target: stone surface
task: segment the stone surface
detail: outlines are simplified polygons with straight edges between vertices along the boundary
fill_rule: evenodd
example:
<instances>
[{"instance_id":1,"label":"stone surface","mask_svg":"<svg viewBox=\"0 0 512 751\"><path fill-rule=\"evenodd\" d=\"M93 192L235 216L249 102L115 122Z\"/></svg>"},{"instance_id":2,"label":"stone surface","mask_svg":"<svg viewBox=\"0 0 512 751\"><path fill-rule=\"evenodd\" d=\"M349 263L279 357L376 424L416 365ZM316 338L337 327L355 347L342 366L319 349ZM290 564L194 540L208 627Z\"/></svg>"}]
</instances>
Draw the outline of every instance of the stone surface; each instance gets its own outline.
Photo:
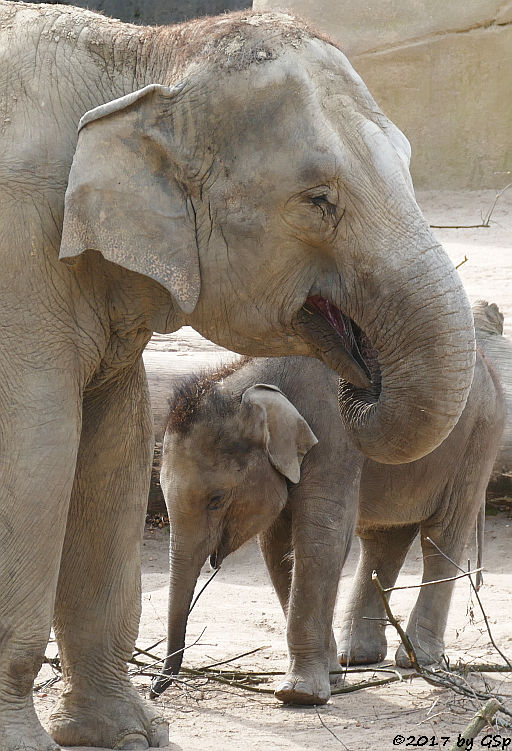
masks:
<instances>
[{"instance_id":1,"label":"stone surface","mask_svg":"<svg viewBox=\"0 0 512 751\"><path fill-rule=\"evenodd\" d=\"M382 109L404 132L410 140L413 153L411 168L415 185L420 188L500 188L509 182L512 161L512 3L495 0L454 0L447 2L440 0L381 0L377 2L354 3L350 0L321 0L315 4L307 0L254 0L254 8L260 10L286 8L309 19L341 47L363 78Z\"/></svg>"},{"instance_id":2,"label":"stone surface","mask_svg":"<svg viewBox=\"0 0 512 751\"><path fill-rule=\"evenodd\" d=\"M58 0L59 4L71 5L103 12L107 16L117 18L127 22L148 25L164 25L177 23L194 18L207 15L217 15L224 12L244 9L251 6L251 0Z\"/></svg>"}]
</instances>

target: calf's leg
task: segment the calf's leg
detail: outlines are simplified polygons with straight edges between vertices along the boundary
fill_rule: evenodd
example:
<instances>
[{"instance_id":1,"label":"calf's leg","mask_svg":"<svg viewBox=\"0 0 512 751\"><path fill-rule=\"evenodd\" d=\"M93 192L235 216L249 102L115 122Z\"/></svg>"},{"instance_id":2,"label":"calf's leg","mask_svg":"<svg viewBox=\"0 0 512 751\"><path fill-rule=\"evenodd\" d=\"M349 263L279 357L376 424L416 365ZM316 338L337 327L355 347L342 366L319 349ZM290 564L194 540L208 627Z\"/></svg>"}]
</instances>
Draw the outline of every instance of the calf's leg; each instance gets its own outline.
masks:
<instances>
[{"instance_id":1,"label":"calf's leg","mask_svg":"<svg viewBox=\"0 0 512 751\"><path fill-rule=\"evenodd\" d=\"M375 570L383 587L393 587L408 550L418 531L418 524L400 527L369 530L362 532L360 557L350 597L344 614L338 647L338 657L341 665L369 664L381 662L386 658L387 644L385 633L386 615L380 595L372 579L372 574Z\"/></svg>"}]
</instances>

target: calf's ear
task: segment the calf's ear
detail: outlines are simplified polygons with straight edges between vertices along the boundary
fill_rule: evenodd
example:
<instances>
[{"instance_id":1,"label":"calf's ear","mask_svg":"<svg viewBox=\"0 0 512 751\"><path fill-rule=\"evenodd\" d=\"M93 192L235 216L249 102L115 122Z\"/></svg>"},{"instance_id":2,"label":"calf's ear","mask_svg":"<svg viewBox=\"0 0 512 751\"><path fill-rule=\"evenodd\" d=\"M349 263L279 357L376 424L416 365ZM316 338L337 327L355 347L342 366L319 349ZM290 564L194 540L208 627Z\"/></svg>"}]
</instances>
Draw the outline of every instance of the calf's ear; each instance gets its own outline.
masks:
<instances>
[{"instance_id":1,"label":"calf's ear","mask_svg":"<svg viewBox=\"0 0 512 751\"><path fill-rule=\"evenodd\" d=\"M293 483L298 483L300 479L300 469L303 457L318 441L316 437L306 421L282 392L274 386L266 384L256 384L243 392L242 403L263 410L264 438L269 460L276 469Z\"/></svg>"},{"instance_id":2,"label":"calf's ear","mask_svg":"<svg viewBox=\"0 0 512 751\"><path fill-rule=\"evenodd\" d=\"M189 142L185 84L171 88L154 84L88 111L80 120L78 141L69 177L66 195L60 258L68 263L89 248L98 251L109 261L154 279L170 292L184 312L191 313L194 309L200 293L200 274L193 206L180 178L186 170L187 158L185 139Z\"/></svg>"}]
</instances>

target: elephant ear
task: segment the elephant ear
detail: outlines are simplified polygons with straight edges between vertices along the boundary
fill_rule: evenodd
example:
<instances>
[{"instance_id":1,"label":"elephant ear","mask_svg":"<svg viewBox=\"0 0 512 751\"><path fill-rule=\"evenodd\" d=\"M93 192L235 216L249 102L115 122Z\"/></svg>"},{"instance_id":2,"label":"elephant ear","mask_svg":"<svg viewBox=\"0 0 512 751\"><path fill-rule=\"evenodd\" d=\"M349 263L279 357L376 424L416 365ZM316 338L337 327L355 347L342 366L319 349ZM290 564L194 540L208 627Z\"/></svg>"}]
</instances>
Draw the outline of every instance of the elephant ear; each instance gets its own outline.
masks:
<instances>
[{"instance_id":1,"label":"elephant ear","mask_svg":"<svg viewBox=\"0 0 512 751\"><path fill-rule=\"evenodd\" d=\"M75 257L89 249L101 252L105 259L156 280L172 294L183 311L189 314L195 308L200 292L200 274L193 208L180 180L186 170L187 157L183 143L183 125L179 110L183 112L184 84L171 88L154 84L86 112L80 121L78 141L70 173L66 195L60 258L71 263Z\"/></svg>"},{"instance_id":2,"label":"elephant ear","mask_svg":"<svg viewBox=\"0 0 512 751\"><path fill-rule=\"evenodd\" d=\"M263 411L264 415L265 434L264 438L270 462L280 473L294 483L298 483L300 479L300 467L304 456L318 441L316 437L306 421L281 391L274 386L265 384L256 384L245 391L242 398L242 404L255 406Z\"/></svg>"}]
</instances>

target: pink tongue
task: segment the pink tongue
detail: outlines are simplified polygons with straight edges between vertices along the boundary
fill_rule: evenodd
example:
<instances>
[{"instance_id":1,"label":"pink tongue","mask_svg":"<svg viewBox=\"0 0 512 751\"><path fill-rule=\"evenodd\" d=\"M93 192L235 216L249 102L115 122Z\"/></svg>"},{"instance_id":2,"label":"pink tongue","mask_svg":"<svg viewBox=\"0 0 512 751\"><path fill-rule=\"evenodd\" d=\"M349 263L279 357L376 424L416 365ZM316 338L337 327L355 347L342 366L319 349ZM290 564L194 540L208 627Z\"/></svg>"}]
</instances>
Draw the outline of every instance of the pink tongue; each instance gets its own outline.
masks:
<instances>
[{"instance_id":1,"label":"pink tongue","mask_svg":"<svg viewBox=\"0 0 512 751\"><path fill-rule=\"evenodd\" d=\"M318 296L309 296L306 302L312 307L319 311L322 315L338 333L342 339L346 348L350 352L352 347L351 336L351 331L345 320L343 315L339 309L334 306L325 298Z\"/></svg>"}]
</instances>

